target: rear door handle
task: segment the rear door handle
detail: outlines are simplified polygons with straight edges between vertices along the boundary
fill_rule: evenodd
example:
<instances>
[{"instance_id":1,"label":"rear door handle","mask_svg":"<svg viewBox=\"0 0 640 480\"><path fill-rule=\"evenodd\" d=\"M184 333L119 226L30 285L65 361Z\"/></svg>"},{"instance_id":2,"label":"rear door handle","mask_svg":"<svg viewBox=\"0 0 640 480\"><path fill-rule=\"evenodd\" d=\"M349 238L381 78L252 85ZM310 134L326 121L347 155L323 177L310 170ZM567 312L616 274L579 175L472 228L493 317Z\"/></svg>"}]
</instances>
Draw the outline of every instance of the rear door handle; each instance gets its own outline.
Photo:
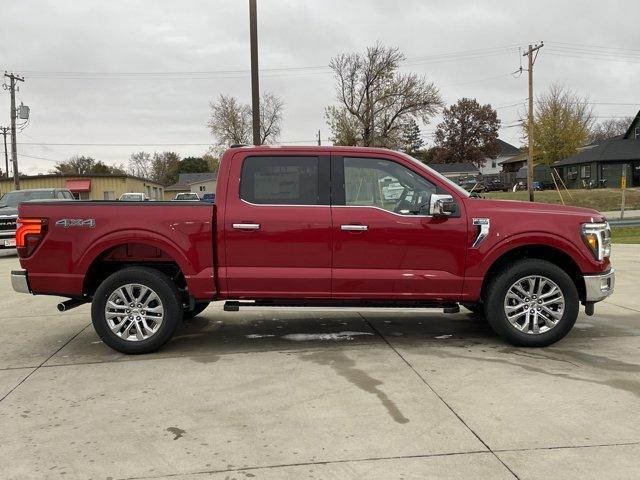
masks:
<instances>
[{"instance_id":1,"label":"rear door handle","mask_svg":"<svg viewBox=\"0 0 640 480\"><path fill-rule=\"evenodd\" d=\"M235 223L232 225L234 229L243 230L257 230L260 228L260 224L250 223Z\"/></svg>"},{"instance_id":2,"label":"rear door handle","mask_svg":"<svg viewBox=\"0 0 640 480\"><path fill-rule=\"evenodd\" d=\"M341 230L346 231L366 231L368 230L368 226L364 225L354 225L348 224L346 225L341 225Z\"/></svg>"}]
</instances>

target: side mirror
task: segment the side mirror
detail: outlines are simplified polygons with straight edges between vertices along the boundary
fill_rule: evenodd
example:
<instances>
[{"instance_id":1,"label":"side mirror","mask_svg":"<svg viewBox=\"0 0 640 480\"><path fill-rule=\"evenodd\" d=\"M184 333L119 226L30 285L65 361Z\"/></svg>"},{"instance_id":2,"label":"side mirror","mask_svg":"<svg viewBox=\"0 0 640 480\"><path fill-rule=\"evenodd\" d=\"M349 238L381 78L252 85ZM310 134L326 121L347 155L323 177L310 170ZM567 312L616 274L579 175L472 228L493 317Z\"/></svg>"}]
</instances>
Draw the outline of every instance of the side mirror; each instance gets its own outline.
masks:
<instances>
[{"instance_id":1,"label":"side mirror","mask_svg":"<svg viewBox=\"0 0 640 480\"><path fill-rule=\"evenodd\" d=\"M430 199L429 214L435 217L444 217L452 215L456 210L456 204L452 196L448 194L432 194Z\"/></svg>"}]
</instances>

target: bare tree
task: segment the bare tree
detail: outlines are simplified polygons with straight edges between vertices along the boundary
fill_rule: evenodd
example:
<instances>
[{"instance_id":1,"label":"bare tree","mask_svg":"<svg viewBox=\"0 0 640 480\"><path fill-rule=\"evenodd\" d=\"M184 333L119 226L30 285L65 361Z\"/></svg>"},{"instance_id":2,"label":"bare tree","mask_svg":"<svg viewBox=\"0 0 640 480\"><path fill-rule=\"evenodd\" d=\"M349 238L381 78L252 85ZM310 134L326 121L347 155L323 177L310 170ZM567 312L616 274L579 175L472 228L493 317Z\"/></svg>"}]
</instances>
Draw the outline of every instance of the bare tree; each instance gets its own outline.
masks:
<instances>
[{"instance_id":1,"label":"bare tree","mask_svg":"<svg viewBox=\"0 0 640 480\"><path fill-rule=\"evenodd\" d=\"M260 103L260 140L261 144L269 144L276 143L279 139L281 131L281 125L283 117L284 102L272 93L266 92L261 96Z\"/></svg>"},{"instance_id":2,"label":"bare tree","mask_svg":"<svg viewBox=\"0 0 640 480\"><path fill-rule=\"evenodd\" d=\"M131 174L138 177L150 179L152 175L153 167L153 161L150 153L144 152L138 152L131 155L128 164L127 171Z\"/></svg>"},{"instance_id":3,"label":"bare tree","mask_svg":"<svg viewBox=\"0 0 640 480\"><path fill-rule=\"evenodd\" d=\"M344 137L352 141L352 132L339 130L340 126L351 128L357 125L357 144L368 146L380 146L395 147L401 144L402 134L409 120L420 120L425 124L437 113L443 104L437 88L423 76L412 74L401 74L397 71L405 56L396 48L388 48L378 43L368 48L364 54L357 53L341 54L331 60L330 65L337 81L336 96L340 106L328 107L325 112L328 124L332 130L334 143L340 142ZM346 121L347 117L352 117L354 121Z\"/></svg>"},{"instance_id":4,"label":"bare tree","mask_svg":"<svg viewBox=\"0 0 640 480\"><path fill-rule=\"evenodd\" d=\"M239 103L235 97L221 94L217 102L211 102L211 116L207 125L218 142L222 144L235 144L250 143L251 133L251 110L249 106L244 104Z\"/></svg>"},{"instance_id":5,"label":"bare tree","mask_svg":"<svg viewBox=\"0 0 640 480\"><path fill-rule=\"evenodd\" d=\"M207 125L219 144L249 144L252 140L252 113L250 105L240 103L234 96L220 95L219 99L211 104L211 116ZM283 116L284 104L278 97L271 93L266 93L261 96L260 105L260 139L262 144L276 143L280 135Z\"/></svg>"},{"instance_id":6,"label":"bare tree","mask_svg":"<svg viewBox=\"0 0 640 480\"><path fill-rule=\"evenodd\" d=\"M633 117L624 117L626 118L610 119L597 123L592 128L589 137L589 141L592 142L602 141L620 135L624 135L634 119Z\"/></svg>"}]
</instances>

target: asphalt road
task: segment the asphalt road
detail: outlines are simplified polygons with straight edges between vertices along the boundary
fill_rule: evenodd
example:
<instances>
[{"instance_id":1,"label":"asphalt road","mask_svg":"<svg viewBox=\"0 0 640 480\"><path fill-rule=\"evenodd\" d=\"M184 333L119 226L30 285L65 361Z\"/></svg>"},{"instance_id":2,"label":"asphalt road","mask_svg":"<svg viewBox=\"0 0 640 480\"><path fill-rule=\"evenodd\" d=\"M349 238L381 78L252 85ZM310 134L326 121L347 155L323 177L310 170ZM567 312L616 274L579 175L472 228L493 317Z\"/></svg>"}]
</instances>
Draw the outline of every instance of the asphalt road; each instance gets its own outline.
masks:
<instances>
[{"instance_id":1,"label":"asphalt road","mask_svg":"<svg viewBox=\"0 0 640 480\"><path fill-rule=\"evenodd\" d=\"M503 344L482 321L469 314L399 313L223 312L217 303L181 329L175 339L157 354L126 357L107 348L92 331L87 305L61 315L54 309L58 299L18 295L11 290L8 272L18 266L15 256L0 257L0 479L62 478L67 479L382 479L637 479L640 471L640 299L638 287L640 247L631 245L614 246L614 263L618 273L616 294L596 307L596 317L582 316L567 339L546 349L519 349Z\"/></svg>"}]
</instances>

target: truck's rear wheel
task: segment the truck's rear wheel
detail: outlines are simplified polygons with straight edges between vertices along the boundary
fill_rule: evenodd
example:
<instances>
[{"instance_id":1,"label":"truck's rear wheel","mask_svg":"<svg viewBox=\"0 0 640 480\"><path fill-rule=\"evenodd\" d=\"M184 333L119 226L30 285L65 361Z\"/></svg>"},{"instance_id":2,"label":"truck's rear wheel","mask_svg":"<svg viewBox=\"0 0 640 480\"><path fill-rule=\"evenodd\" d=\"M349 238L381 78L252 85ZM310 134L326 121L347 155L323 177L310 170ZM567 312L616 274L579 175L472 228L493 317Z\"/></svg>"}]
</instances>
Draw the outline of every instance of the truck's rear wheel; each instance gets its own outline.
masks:
<instances>
[{"instance_id":1,"label":"truck's rear wheel","mask_svg":"<svg viewBox=\"0 0 640 480\"><path fill-rule=\"evenodd\" d=\"M516 262L495 276L488 286L485 300L487 319L494 331L511 344L519 346L540 347L549 345L563 338L571 329L575 323L579 309L579 298L575 284L566 272L557 266L547 261L535 259L529 259Z\"/></svg>"},{"instance_id":2,"label":"truck's rear wheel","mask_svg":"<svg viewBox=\"0 0 640 480\"><path fill-rule=\"evenodd\" d=\"M140 354L153 352L166 343L172 336L176 327L182 319L183 309L178 290L172 281L163 273L154 269L143 267L129 267L112 274L96 290L92 304L92 319L95 330L103 341L112 348L125 354Z\"/></svg>"}]
</instances>

